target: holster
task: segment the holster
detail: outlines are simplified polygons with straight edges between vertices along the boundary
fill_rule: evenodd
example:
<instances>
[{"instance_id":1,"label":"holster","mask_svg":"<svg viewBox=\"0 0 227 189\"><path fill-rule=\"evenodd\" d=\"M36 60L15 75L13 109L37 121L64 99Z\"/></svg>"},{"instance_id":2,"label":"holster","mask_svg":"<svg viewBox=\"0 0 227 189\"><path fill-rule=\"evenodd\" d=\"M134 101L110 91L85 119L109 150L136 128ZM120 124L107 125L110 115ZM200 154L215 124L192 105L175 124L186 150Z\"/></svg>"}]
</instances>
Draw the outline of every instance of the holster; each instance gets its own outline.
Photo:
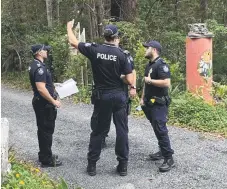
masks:
<instances>
[{"instance_id":1,"label":"holster","mask_svg":"<svg viewBox=\"0 0 227 189\"><path fill-rule=\"evenodd\" d=\"M126 106L127 115L130 115L131 111L131 106L132 100L129 98L127 102L127 108Z\"/></svg>"},{"instance_id":2,"label":"holster","mask_svg":"<svg viewBox=\"0 0 227 189\"><path fill-rule=\"evenodd\" d=\"M158 97L154 96L149 99L150 100L145 100L145 103L146 105L151 107L152 106L156 104L157 105L164 105L169 106L171 102L171 98L168 96Z\"/></svg>"},{"instance_id":3,"label":"holster","mask_svg":"<svg viewBox=\"0 0 227 189\"><path fill-rule=\"evenodd\" d=\"M101 98L101 91L97 89L92 89L91 102L93 104L94 104L96 100L100 100Z\"/></svg>"},{"instance_id":4,"label":"holster","mask_svg":"<svg viewBox=\"0 0 227 189\"><path fill-rule=\"evenodd\" d=\"M171 97L169 96L165 96L166 104L168 107L171 103Z\"/></svg>"}]
</instances>

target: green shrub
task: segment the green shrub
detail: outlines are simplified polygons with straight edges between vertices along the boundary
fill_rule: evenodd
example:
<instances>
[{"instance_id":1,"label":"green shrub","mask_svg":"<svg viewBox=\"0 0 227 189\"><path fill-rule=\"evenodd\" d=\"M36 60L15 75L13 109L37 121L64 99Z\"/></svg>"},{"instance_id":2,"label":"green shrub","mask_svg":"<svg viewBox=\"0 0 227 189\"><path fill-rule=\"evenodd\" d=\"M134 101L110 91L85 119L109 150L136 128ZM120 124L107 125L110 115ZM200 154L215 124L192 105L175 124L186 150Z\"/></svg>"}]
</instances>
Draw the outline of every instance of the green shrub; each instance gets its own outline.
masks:
<instances>
[{"instance_id":1,"label":"green shrub","mask_svg":"<svg viewBox=\"0 0 227 189\"><path fill-rule=\"evenodd\" d=\"M21 72L13 72L3 73L1 79L2 82L12 87L17 87L23 89L31 89L31 87L29 79L29 75L28 71L23 71Z\"/></svg>"},{"instance_id":2,"label":"green shrub","mask_svg":"<svg viewBox=\"0 0 227 189\"><path fill-rule=\"evenodd\" d=\"M171 104L169 114L170 124L181 125L187 125L189 128L198 129L202 131L222 133L223 135L227 136L227 109L222 106L217 105L215 106L210 105L206 103L201 99L196 98L189 94L185 93L185 94L174 97Z\"/></svg>"},{"instance_id":3,"label":"green shrub","mask_svg":"<svg viewBox=\"0 0 227 189\"><path fill-rule=\"evenodd\" d=\"M9 161L11 164L11 168L10 172L6 175L2 177L2 182L1 189L69 189L68 185L62 177L59 182L54 181L49 178L47 174L43 173L39 168L35 167L31 164L15 159L15 152L11 150L10 149ZM73 188L77 189L81 189L81 188L74 185Z\"/></svg>"}]
</instances>

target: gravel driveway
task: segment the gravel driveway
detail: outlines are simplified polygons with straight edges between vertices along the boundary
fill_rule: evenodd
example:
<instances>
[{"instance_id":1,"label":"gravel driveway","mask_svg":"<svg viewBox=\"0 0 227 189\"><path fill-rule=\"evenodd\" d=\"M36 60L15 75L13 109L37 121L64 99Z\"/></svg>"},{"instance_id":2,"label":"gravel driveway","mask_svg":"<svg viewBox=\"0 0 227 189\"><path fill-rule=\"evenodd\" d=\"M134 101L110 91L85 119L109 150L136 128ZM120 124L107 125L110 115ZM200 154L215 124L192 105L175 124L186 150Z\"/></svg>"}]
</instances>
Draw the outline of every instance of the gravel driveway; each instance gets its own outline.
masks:
<instances>
[{"instance_id":1,"label":"gravel driveway","mask_svg":"<svg viewBox=\"0 0 227 189\"><path fill-rule=\"evenodd\" d=\"M85 189L148 189L154 188L165 189L186 189L191 188L200 189L223 189L227 188L227 140L210 136L180 128L169 126L169 132L175 154L176 167L167 173L159 173L157 170L162 161L153 162L148 160L148 154L157 151L157 142L149 122L144 118L137 118L129 117L129 132L130 156L128 171L128 176L122 177L116 174L115 169L117 162L114 150L115 136L115 129L113 123L107 141L107 148L102 151L101 158L97 164L97 175L93 177L86 175L86 166L87 162L86 157L90 131L90 117L93 109L92 105L78 104L73 104L63 101L63 106L59 109L56 124L56 129L54 135L53 152L59 155L65 165L55 168L49 168L41 169L55 179L62 177L68 182L80 186ZM2 85L1 99L2 117L6 117L9 121L10 129L10 145L12 145L21 158L37 164L37 157L38 145L37 141L35 116L31 105L32 93L10 88Z\"/></svg>"}]
</instances>

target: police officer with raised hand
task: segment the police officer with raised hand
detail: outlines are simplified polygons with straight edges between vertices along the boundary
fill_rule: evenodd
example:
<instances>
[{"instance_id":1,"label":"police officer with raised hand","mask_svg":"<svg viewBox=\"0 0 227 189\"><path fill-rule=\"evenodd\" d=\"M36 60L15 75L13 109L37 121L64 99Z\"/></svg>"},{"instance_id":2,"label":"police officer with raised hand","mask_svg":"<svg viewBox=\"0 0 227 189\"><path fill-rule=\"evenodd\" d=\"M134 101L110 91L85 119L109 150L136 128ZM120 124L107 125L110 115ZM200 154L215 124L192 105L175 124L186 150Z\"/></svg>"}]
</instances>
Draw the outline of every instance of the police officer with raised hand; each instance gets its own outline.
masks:
<instances>
[{"instance_id":1,"label":"police officer with raised hand","mask_svg":"<svg viewBox=\"0 0 227 189\"><path fill-rule=\"evenodd\" d=\"M124 85L120 77L122 73L125 75L125 80L129 85L133 85L133 77L131 65L128 61L127 56L118 46L118 40L119 35L118 28L114 25L107 25L104 29L105 44L85 43L79 43L72 30L74 21L67 22L68 39L71 45L78 49L81 53L90 59L91 63L95 88L93 91L94 101L94 110L91 119L91 127L92 131L90 135L89 151L87 155L88 161L87 171L90 176L96 175L96 162L99 160L101 152L101 146L102 140L111 121L111 117L112 113L116 129L116 141L115 152L119 163L117 167L117 172L122 176L127 175L127 167L129 150L128 141L128 119L126 109L127 98L124 89Z\"/></svg>"},{"instance_id":2,"label":"police officer with raised hand","mask_svg":"<svg viewBox=\"0 0 227 189\"><path fill-rule=\"evenodd\" d=\"M168 94L168 89L171 83L170 78L170 72L169 67L159 56L161 52L162 48L159 42L155 41L151 41L144 44L144 46L146 49L145 57L150 60L145 69L144 79L145 81L141 101L142 108L147 118L150 122L153 128L155 134L157 138L159 147L159 152L149 155L152 160L157 160L164 159L163 164L159 168L160 172L165 172L171 170L172 167L174 167L174 161L172 155L174 152L171 148L170 142L168 134L168 130L166 124L167 123L168 107L170 103L170 98Z\"/></svg>"},{"instance_id":3,"label":"police officer with raised hand","mask_svg":"<svg viewBox=\"0 0 227 189\"><path fill-rule=\"evenodd\" d=\"M131 98L134 98L136 95L136 73L134 65L134 62L132 57L129 52L130 51L124 50L121 48L123 52L127 55L127 58L131 65L133 76L133 85L128 86L130 85L125 84L125 91L127 98L127 113L129 116L131 109ZM102 141L102 148L105 148L107 146L106 142L106 138L108 135L110 128L110 124L109 127L106 131L106 133ZM126 84L128 82L126 81L125 80L125 74L124 76L122 73L121 78ZM118 45L120 42L120 38L119 38L115 40L119 40L117 42Z\"/></svg>"},{"instance_id":4,"label":"police officer with raised hand","mask_svg":"<svg viewBox=\"0 0 227 189\"><path fill-rule=\"evenodd\" d=\"M39 147L39 152L38 154L42 167L53 167L62 165L62 162L59 160L57 155L52 154L51 146L52 148L53 135L55 127L55 122L57 114L56 108L59 108L61 105L60 101L56 100L57 98L53 84L51 74L49 70L45 65L44 61L47 57L47 52L52 47L46 46L42 44L32 45L31 50L34 58L33 62L29 65L29 75L30 81L34 94L32 102L33 108L35 112L38 131L37 131Z\"/></svg>"}]
</instances>

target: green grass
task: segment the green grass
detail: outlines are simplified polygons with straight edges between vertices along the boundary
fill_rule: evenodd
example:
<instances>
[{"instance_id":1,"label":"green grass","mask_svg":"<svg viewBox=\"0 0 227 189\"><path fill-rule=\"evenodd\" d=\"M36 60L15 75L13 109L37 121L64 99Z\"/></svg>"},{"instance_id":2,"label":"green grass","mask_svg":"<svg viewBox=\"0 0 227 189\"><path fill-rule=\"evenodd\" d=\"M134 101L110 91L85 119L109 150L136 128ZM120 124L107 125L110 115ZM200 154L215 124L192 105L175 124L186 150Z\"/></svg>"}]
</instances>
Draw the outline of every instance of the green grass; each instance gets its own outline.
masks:
<instances>
[{"instance_id":1,"label":"green grass","mask_svg":"<svg viewBox=\"0 0 227 189\"><path fill-rule=\"evenodd\" d=\"M9 161L11 164L11 170L7 175L3 177L3 182L1 188L2 189L68 189L68 186L66 182L61 178L59 182L54 181L48 177L48 175L44 173L38 168L31 164L15 159L14 153L11 152L9 157ZM79 189L81 189L77 187L73 188Z\"/></svg>"},{"instance_id":2,"label":"green grass","mask_svg":"<svg viewBox=\"0 0 227 189\"><path fill-rule=\"evenodd\" d=\"M31 89L31 87L29 79L29 75L28 71L25 71L21 72L16 72L2 73L1 77L1 81L2 83L7 85L13 88L27 89Z\"/></svg>"}]
</instances>

